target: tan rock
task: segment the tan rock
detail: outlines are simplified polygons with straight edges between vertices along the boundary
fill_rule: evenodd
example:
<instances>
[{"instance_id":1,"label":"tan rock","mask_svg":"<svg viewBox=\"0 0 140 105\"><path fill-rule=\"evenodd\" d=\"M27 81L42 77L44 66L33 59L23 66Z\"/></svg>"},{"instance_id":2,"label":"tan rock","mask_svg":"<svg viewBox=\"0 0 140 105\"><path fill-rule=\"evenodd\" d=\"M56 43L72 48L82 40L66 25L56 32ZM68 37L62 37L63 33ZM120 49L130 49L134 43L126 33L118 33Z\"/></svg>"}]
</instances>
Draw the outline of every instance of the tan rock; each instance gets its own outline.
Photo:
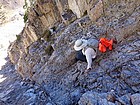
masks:
<instances>
[{"instance_id":1,"label":"tan rock","mask_svg":"<svg viewBox=\"0 0 140 105\"><path fill-rule=\"evenodd\" d=\"M75 15L76 13L77 18L81 18L84 14L86 10L86 0L68 0L69 8L70 9L72 10Z\"/></svg>"},{"instance_id":2,"label":"tan rock","mask_svg":"<svg viewBox=\"0 0 140 105\"><path fill-rule=\"evenodd\" d=\"M12 43L9 47L8 51L8 55L12 63L15 64L18 62L20 55L20 50L16 41Z\"/></svg>"},{"instance_id":3,"label":"tan rock","mask_svg":"<svg viewBox=\"0 0 140 105\"><path fill-rule=\"evenodd\" d=\"M55 1L58 9L60 13L61 14L62 14L64 10L69 8L68 5L68 0L57 0Z\"/></svg>"},{"instance_id":4,"label":"tan rock","mask_svg":"<svg viewBox=\"0 0 140 105\"><path fill-rule=\"evenodd\" d=\"M38 14L40 14L39 17L41 21L44 26L42 27L48 28L46 27L51 27L56 23L59 18L60 20L59 15L57 15L58 13L57 14L58 10L57 12L55 5L54 6L53 2L45 2L41 3L43 2L38 2L36 5L37 9L36 9Z\"/></svg>"},{"instance_id":5,"label":"tan rock","mask_svg":"<svg viewBox=\"0 0 140 105\"><path fill-rule=\"evenodd\" d=\"M87 11L89 16L91 20L95 22L96 20L100 18L103 13L103 4L102 0L99 0L99 1L94 7L90 6L91 4L86 5L89 6L87 8L89 9ZM93 3L92 2L92 4L93 4Z\"/></svg>"},{"instance_id":6,"label":"tan rock","mask_svg":"<svg viewBox=\"0 0 140 105\"><path fill-rule=\"evenodd\" d=\"M28 26L26 30L25 31L28 35L31 41L33 42L37 41L38 38L36 34L31 26Z\"/></svg>"},{"instance_id":7,"label":"tan rock","mask_svg":"<svg viewBox=\"0 0 140 105\"><path fill-rule=\"evenodd\" d=\"M48 27L49 27L49 25L46 17L44 15L40 17L39 17L43 25L43 26Z\"/></svg>"}]
</instances>

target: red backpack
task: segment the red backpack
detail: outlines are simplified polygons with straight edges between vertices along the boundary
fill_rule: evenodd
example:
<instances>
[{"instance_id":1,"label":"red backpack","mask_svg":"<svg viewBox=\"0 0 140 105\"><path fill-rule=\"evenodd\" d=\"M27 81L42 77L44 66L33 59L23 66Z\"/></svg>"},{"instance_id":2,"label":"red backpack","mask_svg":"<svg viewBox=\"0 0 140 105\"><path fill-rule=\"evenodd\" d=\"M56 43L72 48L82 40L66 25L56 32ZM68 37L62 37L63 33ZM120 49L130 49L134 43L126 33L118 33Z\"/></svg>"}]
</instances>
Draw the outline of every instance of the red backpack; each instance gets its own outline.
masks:
<instances>
[{"instance_id":1,"label":"red backpack","mask_svg":"<svg viewBox=\"0 0 140 105\"><path fill-rule=\"evenodd\" d=\"M112 50L113 43L113 39L109 40L105 38L100 38L99 45L99 51L104 53L104 51L105 53L108 47L110 49L108 50Z\"/></svg>"}]
</instances>

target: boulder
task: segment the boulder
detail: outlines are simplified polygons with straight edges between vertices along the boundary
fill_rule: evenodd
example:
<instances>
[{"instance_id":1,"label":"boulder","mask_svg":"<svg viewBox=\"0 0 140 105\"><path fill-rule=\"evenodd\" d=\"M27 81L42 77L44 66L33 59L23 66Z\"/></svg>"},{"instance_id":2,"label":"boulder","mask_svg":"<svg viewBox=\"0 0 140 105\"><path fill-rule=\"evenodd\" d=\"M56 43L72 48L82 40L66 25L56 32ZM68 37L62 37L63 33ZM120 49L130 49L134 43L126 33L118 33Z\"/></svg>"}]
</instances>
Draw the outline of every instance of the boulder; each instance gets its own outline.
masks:
<instances>
[{"instance_id":1,"label":"boulder","mask_svg":"<svg viewBox=\"0 0 140 105\"><path fill-rule=\"evenodd\" d=\"M133 105L139 105L140 103L140 94L138 93L134 94L131 96L131 101Z\"/></svg>"},{"instance_id":2,"label":"boulder","mask_svg":"<svg viewBox=\"0 0 140 105\"><path fill-rule=\"evenodd\" d=\"M78 103L80 105L88 105L86 104L91 105L98 105L96 104L101 105L116 105L114 103L110 102L108 102L106 98L106 94L102 93L101 94L96 92L89 92L91 91L84 93L80 99Z\"/></svg>"}]
</instances>

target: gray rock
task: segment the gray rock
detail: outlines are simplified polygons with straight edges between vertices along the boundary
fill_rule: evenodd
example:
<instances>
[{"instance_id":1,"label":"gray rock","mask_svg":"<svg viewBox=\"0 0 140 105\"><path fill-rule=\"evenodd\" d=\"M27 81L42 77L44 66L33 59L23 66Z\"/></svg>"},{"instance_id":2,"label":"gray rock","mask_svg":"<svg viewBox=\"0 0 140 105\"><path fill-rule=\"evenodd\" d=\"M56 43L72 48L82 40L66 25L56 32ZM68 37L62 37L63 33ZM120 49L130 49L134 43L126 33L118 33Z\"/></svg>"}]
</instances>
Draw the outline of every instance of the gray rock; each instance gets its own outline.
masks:
<instances>
[{"instance_id":1,"label":"gray rock","mask_svg":"<svg viewBox=\"0 0 140 105\"><path fill-rule=\"evenodd\" d=\"M2 105L6 105L6 103L4 101L0 100L0 104Z\"/></svg>"},{"instance_id":2,"label":"gray rock","mask_svg":"<svg viewBox=\"0 0 140 105\"><path fill-rule=\"evenodd\" d=\"M65 10L62 14L62 18L65 23L66 25L67 23L67 25L71 23L75 20L76 20L77 17L76 16L71 10Z\"/></svg>"},{"instance_id":3,"label":"gray rock","mask_svg":"<svg viewBox=\"0 0 140 105\"><path fill-rule=\"evenodd\" d=\"M89 92L84 93L80 99L78 103L80 105L88 105L86 104L93 105L98 105L96 104L101 105L116 105L112 103L107 101L106 97L102 94L100 94L96 92L92 92L88 91Z\"/></svg>"},{"instance_id":4,"label":"gray rock","mask_svg":"<svg viewBox=\"0 0 140 105\"><path fill-rule=\"evenodd\" d=\"M48 103L45 105L52 105L54 104Z\"/></svg>"},{"instance_id":5,"label":"gray rock","mask_svg":"<svg viewBox=\"0 0 140 105\"><path fill-rule=\"evenodd\" d=\"M122 104L127 105L131 105L130 98L131 94L127 94L125 95L120 97L116 100L118 101Z\"/></svg>"},{"instance_id":6,"label":"gray rock","mask_svg":"<svg viewBox=\"0 0 140 105\"><path fill-rule=\"evenodd\" d=\"M133 105L140 105L140 94L138 93L134 94L131 96L131 101Z\"/></svg>"},{"instance_id":7,"label":"gray rock","mask_svg":"<svg viewBox=\"0 0 140 105\"><path fill-rule=\"evenodd\" d=\"M72 105L76 104L83 105L87 104L96 105L111 105L115 104L119 105L124 104L129 104L130 97L126 94L140 92L140 65L140 52L139 54L140 43L139 28L140 30L139 19L140 15L139 10L139 0L131 0L128 2L121 0L113 1L115 0L87 0L85 3L85 0L74 0L70 4L67 2L71 0L37 0L34 5L35 6L30 8L28 16L28 22L23 30L20 35L20 38L18 34L17 40L10 45L9 50L9 57L12 63L16 65L16 70L9 61L0 71L0 74L7 78L4 81L0 83L0 96L1 100L12 105L28 104L28 105L32 104L43 105L49 104L56 105ZM113 50L109 51L108 48L106 53L99 53L99 54L92 64L92 68L86 75L84 72L86 68L87 62L75 61L75 52L73 46L75 41L80 38L90 39L96 38L98 41L101 37L105 37L109 39L115 39L119 42L116 44L113 43ZM107 93L111 91L113 89L117 96L117 101L111 95L110 100L107 100ZM138 102L139 98L134 95L130 98L133 103ZM48 30L52 27L56 28L54 33L50 33ZM76 20L76 15L80 12L80 18ZM20 74L24 80L24 83L22 80L18 74ZM75 7L72 8L74 2Z\"/></svg>"},{"instance_id":8,"label":"gray rock","mask_svg":"<svg viewBox=\"0 0 140 105\"><path fill-rule=\"evenodd\" d=\"M76 89L78 90L74 90L71 94L71 100L74 102L78 102L78 101L80 98L82 94L80 89Z\"/></svg>"}]
</instances>

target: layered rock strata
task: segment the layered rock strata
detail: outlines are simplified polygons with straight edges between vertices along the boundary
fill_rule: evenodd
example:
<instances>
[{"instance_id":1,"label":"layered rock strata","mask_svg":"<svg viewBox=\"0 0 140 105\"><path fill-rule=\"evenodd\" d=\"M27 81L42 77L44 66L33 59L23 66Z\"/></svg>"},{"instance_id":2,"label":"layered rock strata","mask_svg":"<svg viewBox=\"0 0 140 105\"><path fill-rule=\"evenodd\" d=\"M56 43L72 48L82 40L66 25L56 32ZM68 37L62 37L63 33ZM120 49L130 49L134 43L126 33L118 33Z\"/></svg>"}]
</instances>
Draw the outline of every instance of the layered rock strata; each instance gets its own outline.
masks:
<instances>
[{"instance_id":1,"label":"layered rock strata","mask_svg":"<svg viewBox=\"0 0 140 105\"><path fill-rule=\"evenodd\" d=\"M116 1L112 0L56 0L37 0L30 9L28 16L28 20L24 29L21 34L17 36L17 40L9 46L9 56L13 64L15 64L18 72L25 79L29 79L38 83L43 86L47 90L45 90L50 96L53 102L54 102L58 105L66 105L73 104L77 103L80 98L85 91L91 90L97 92L107 92L112 90L116 91L118 96L124 95L130 93L136 93L140 91L139 89L140 85L139 81L140 75L139 76L140 55L139 51L140 45L140 4L140 0L129 0L127 1L119 0ZM75 41L79 38L96 38L99 40L100 37L112 38L116 39L118 43L114 47L113 51L109 51L104 54L99 54L96 59L93 63L92 69L86 77L82 72L86 69L86 63L74 61L75 53L73 46Z\"/></svg>"}]
</instances>

